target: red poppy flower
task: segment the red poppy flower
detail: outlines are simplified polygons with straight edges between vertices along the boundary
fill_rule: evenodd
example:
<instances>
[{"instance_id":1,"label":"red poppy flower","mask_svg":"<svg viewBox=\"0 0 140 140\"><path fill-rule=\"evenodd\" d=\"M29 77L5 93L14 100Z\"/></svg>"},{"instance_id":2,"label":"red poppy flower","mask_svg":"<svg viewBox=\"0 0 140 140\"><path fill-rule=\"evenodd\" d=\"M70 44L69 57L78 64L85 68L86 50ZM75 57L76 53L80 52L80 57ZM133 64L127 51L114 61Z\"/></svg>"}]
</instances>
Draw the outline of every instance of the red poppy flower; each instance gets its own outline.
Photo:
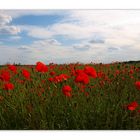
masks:
<instances>
[{"instance_id":1,"label":"red poppy flower","mask_svg":"<svg viewBox=\"0 0 140 140\"><path fill-rule=\"evenodd\" d=\"M79 82L84 84L88 84L89 82L89 78L87 74L81 72L81 73L76 76L75 81L75 82Z\"/></svg>"},{"instance_id":2,"label":"red poppy flower","mask_svg":"<svg viewBox=\"0 0 140 140\"><path fill-rule=\"evenodd\" d=\"M49 74L52 76L56 75L55 74L54 70L53 72L52 70Z\"/></svg>"},{"instance_id":3,"label":"red poppy flower","mask_svg":"<svg viewBox=\"0 0 140 140\"><path fill-rule=\"evenodd\" d=\"M11 83L5 83L4 85L4 89L7 90L13 90L14 89L14 85Z\"/></svg>"},{"instance_id":4,"label":"red poppy flower","mask_svg":"<svg viewBox=\"0 0 140 140\"><path fill-rule=\"evenodd\" d=\"M135 73L134 72L132 68L129 72L131 74Z\"/></svg>"},{"instance_id":5,"label":"red poppy flower","mask_svg":"<svg viewBox=\"0 0 140 140\"><path fill-rule=\"evenodd\" d=\"M17 67L14 65L9 64L8 67L9 69L15 73L17 72Z\"/></svg>"},{"instance_id":6,"label":"red poppy flower","mask_svg":"<svg viewBox=\"0 0 140 140\"><path fill-rule=\"evenodd\" d=\"M66 80L70 77L69 76L65 74L60 74L62 75L58 75L62 78L60 79Z\"/></svg>"},{"instance_id":7,"label":"red poppy flower","mask_svg":"<svg viewBox=\"0 0 140 140\"><path fill-rule=\"evenodd\" d=\"M140 69L138 68L134 69L137 71L135 72L139 72Z\"/></svg>"},{"instance_id":8,"label":"red poppy flower","mask_svg":"<svg viewBox=\"0 0 140 140\"><path fill-rule=\"evenodd\" d=\"M134 102L131 102L127 107L127 109L131 111L135 110L138 106L138 104L135 100Z\"/></svg>"},{"instance_id":9,"label":"red poppy flower","mask_svg":"<svg viewBox=\"0 0 140 140\"><path fill-rule=\"evenodd\" d=\"M118 70L117 69L115 73L116 75L120 74L120 71Z\"/></svg>"},{"instance_id":10,"label":"red poppy flower","mask_svg":"<svg viewBox=\"0 0 140 140\"><path fill-rule=\"evenodd\" d=\"M80 73L84 73L84 70L79 69L75 71L77 75L82 74Z\"/></svg>"},{"instance_id":11,"label":"red poppy flower","mask_svg":"<svg viewBox=\"0 0 140 140\"><path fill-rule=\"evenodd\" d=\"M22 74L26 79L30 79L30 72L28 70L24 69L22 70Z\"/></svg>"},{"instance_id":12,"label":"red poppy flower","mask_svg":"<svg viewBox=\"0 0 140 140\"><path fill-rule=\"evenodd\" d=\"M53 82L54 79L51 77L47 79L51 82Z\"/></svg>"},{"instance_id":13,"label":"red poppy flower","mask_svg":"<svg viewBox=\"0 0 140 140\"><path fill-rule=\"evenodd\" d=\"M65 74L61 74L57 76L56 76L53 78L49 78L49 82L50 80L51 82L54 81L56 83L64 81L62 80L66 80L70 77L69 76Z\"/></svg>"},{"instance_id":14,"label":"red poppy flower","mask_svg":"<svg viewBox=\"0 0 140 140\"><path fill-rule=\"evenodd\" d=\"M3 81L10 81L10 73L8 71L4 70L3 70L0 76L0 79Z\"/></svg>"},{"instance_id":15,"label":"red poppy flower","mask_svg":"<svg viewBox=\"0 0 140 140\"><path fill-rule=\"evenodd\" d=\"M96 71L93 67L89 66L86 66L84 69L84 71L87 75L92 77L95 78L97 77L97 75Z\"/></svg>"},{"instance_id":16,"label":"red poppy flower","mask_svg":"<svg viewBox=\"0 0 140 140\"><path fill-rule=\"evenodd\" d=\"M63 85L62 91L65 96L71 97L71 93L70 93L72 90L70 86L69 85L65 85L64 87Z\"/></svg>"},{"instance_id":17,"label":"red poppy flower","mask_svg":"<svg viewBox=\"0 0 140 140\"><path fill-rule=\"evenodd\" d=\"M47 72L48 71L48 67L44 64L41 62L37 62L36 65L36 70L39 72Z\"/></svg>"},{"instance_id":18,"label":"red poppy flower","mask_svg":"<svg viewBox=\"0 0 140 140\"><path fill-rule=\"evenodd\" d=\"M136 87L139 91L140 89L140 81L136 81L135 84Z\"/></svg>"}]
</instances>

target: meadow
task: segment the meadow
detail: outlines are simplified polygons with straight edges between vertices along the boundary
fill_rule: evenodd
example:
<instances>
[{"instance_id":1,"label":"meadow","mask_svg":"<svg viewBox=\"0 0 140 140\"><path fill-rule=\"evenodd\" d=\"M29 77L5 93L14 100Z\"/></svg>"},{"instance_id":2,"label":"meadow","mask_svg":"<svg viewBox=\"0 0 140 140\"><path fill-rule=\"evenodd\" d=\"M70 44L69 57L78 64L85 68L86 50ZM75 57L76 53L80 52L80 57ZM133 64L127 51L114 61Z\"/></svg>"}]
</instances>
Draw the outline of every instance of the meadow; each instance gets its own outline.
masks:
<instances>
[{"instance_id":1,"label":"meadow","mask_svg":"<svg viewBox=\"0 0 140 140\"><path fill-rule=\"evenodd\" d=\"M78 63L72 64L52 64L46 65L42 62L37 62L36 65L21 65L7 64L0 67L0 129L3 130L140 130L140 63L134 64L117 63L105 64L96 64L92 63L88 64L82 64Z\"/></svg>"}]
</instances>

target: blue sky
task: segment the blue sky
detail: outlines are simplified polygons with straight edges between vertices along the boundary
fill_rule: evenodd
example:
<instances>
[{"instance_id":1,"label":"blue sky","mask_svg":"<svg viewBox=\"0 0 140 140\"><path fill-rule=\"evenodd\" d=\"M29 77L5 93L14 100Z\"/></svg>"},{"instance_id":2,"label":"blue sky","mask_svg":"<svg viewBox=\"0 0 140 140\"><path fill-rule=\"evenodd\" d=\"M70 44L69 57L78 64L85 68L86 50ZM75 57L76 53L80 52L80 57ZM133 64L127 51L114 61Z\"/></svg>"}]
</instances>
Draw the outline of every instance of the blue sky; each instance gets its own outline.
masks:
<instances>
[{"instance_id":1,"label":"blue sky","mask_svg":"<svg viewBox=\"0 0 140 140\"><path fill-rule=\"evenodd\" d=\"M47 26L57 23L63 19L65 17L61 15L24 15L26 16L22 16L14 19L13 20L11 23L11 24L16 25L32 25L41 26L45 26L43 27Z\"/></svg>"},{"instance_id":2,"label":"blue sky","mask_svg":"<svg viewBox=\"0 0 140 140\"><path fill-rule=\"evenodd\" d=\"M140 46L139 48L140 41L139 37L140 33L140 10L74 10L1 10L0 13L0 64L11 63L34 64L38 61L42 61L46 63L54 62L55 63L62 63L81 62L86 63L93 62L97 62L109 63L113 61L119 61L140 60Z\"/></svg>"}]
</instances>

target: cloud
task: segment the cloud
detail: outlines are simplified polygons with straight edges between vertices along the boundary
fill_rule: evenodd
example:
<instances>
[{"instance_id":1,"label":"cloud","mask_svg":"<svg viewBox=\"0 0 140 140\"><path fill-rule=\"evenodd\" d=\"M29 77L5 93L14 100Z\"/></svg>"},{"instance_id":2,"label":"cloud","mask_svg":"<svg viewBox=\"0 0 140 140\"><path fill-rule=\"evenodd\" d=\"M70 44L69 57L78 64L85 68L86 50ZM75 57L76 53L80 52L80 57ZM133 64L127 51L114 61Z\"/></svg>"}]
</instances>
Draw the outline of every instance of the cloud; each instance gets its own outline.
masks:
<instances>
[{"instance_id":1,"label":"cloud","mask_svg":"<svg viewBox=\"0 0 140 140\"><path fill-rule=\"evenodd\" d=\"M52 46L56 45L57 46L61 45L61 43L54 39L47 39L45 40L34 41L33 44L35 45L39 45L40 47L40 45L45 47L48 46Z\"/></svg>"},{"instance_id":2,"label":"cloud","mask_svg":"<svg viewBox=\"0 0 140 140\"><path fill-rule=\"evenodd\" d=\"M4 35L2 34L6 35L5 34L15 35L19 33L20 31L20 29L18 27L11 25L8 24L12 21L12 17L8 15L6 15L2 13L0 13L0 35Z\"/></svg>"},{"instance_id":3,"label":"cloud","mask_svg":"<svg viewBox=\"0 0 140 140\"><path fill-rule=\"evenodd\" d=\"M4 45L0 45L0 64L12 63L16 62L14 63L19 63L21 61L22 63L21 59L22 61L21 55L22 57L22 52L18 51L18 49L13 47L5 46Z\"/></svg>"},{"instance_id":4,"label":"cloud","mask_svg":"<svg viewBox=\"0 0 140 140\"><path fill-rule=\"evenodd\" d=\"M85 44L86 45L80 44L76 44L78 45L74 45L73 48L79 51L84 51L89 50L90 46L91 45Z\"/></svg>"},{"instance_id":5,"label":"cloud","mask_svg":"<svg viewBox=\"0 0 140 140\"><path fill-rule=\"evenodd\" d=\"M19 33L20 31L20 29L15 26L4 26L0 27L0 34L3 35L4 34L5 35L6 34L15 35Z\"/></svg>"},{"instance_id":6,"label":"cloud","mask_svg":"<svg viewBox=\"0 0 140 140\"><path fill-rule=\"evenodd\" d=\"M21 32L24 32L25 31L29 37L32 37L40 39L44 39L52 37L53 33L51 31L50 32L48 27L35 26L29 25L19 25L16 27L20 28Z\"/></svg>"},{"instance_id":7,"label":"cloud","mask_svg":"<svg viewBox=\"0 0 140 140\"><path fill-rule=\"evenodd\" d=\"M140 59L140 46L139 48L140 40L139 38L140 34L140 11L114 10L70 10L62 11L58 12L58 14L65 15L63 19L57 23L44 27L40 26L22 25L23 26L14 25L10 25L12 18L17 18L24 15L55 15L57 11L39 11L29 10L15 11L13 10L4 12L10 16L0 16L0 33L4 34L9 34L13 36L13 38L18 39L18 33L25 31L29 37L33 37L37 40L30 43L30 44L25 45L22 42L21 45L13 47L0 45L0 63L10 61L20 62L26 64L35 64L36 61L43 61L47 63L52 62L58 63L77 62L77 61L84 62L92 62L90 61L99 62L107 62L129 60L136 60ZM55 37L59 35L63 38L66 38L68 41L73 40L78 42L72 42L69 46L59 40L60 39L56 40Z\"/></svg>"},{"instance_id":8,"label":"cloud","mask_svg":"<svg viewBox=\"0 0 140 140\"><path fill-rule=\"evenodd\" d=\"M50 30L56 35L63 35L69 38L74 39L87 39L93 36L94 32L94 30L92 30L92 26L83 26L78 24L70 23L59 23L61 24L56 24L52 26Z\"/></svg>"},{"instance_id":9,"label":"cloud","mask_svg":"<svg viewBox=\"0 0 140 140\"><path fill-rule=\"evenodd\" d=\"M4 64L8 62L13 63L30 64L34 64L38 61L42 61L46 63L47 64L51 62L58 63L70 63L81 62L85 63L94 62L101 62L106 63L114 61L121 61L130 59L133 60L137 60L139 57L140 48L136 47L135 48L131 47L122 46L122 47L121 51L117 51L115 50L110 53L108 49L117 49L117 47L112 48L107 45L102 44L92 45L88 46L89 44L81 46L77 44L77 47L75 43L75 47L73 46L65 46L61 44L57 41L51 41L47 39L48 40L44 40L34 41L32 44L28 45L24 45L12 47L8 46L0 46L0 64ZM58 42L55 45L54 42ZM83 50L83 51L80 50L84 49Z\"/></svg>"},{"instance_id":10,"label":"cloud","mask_svg":"<svg viewBox=\"0 0 140 140\"><path fill-rule=\"evenodd\" d=\"M100 43L104 43L106 42L102 39L93 39L89 41L89 43L94 44L95 44L98 43L96 44Z\"/></svg>"},{"instance_id":11,"label":"cloud","mask_svg":"<svg viewBox=\"0 0 140 140\"><path fill-rule=\"evenodd\" d=\"M86 26L82 26L71 23L57 23L51 26L45 27L33 26L29 26L25 25L19 26L22 31L27 31L27 34L32 37L42 39L44 39L56 36L57 35L59 35L67 37L69 39L76 39L74 40L81 39L87 39L91 38L94 34L94 30L93 32L92 27Z\"/></svg>"},{"instance_id":12,"label":"cloud","mask_svg":"<svg viewBox=\"0 0 140 140\"><path fill-rule=\"evenodd\" d=\"M30 45L14 46L16 47L2 46L0 48L0 63L3 64L8 63L6 62L15 63L30 64L34 64L38 61L42 61L46 63L54 62L55 63L62 63L81 62L87 62L92 60L91 56L97 53L87 50L84 54L72 47L64 46L57 41L47 40L41 40L39 41L35 41ZM55 41L55 45L54 43Z\"/></svg>"},{"instance_id":13,"label":"cloud","mask_svg":"<svg viewBox=\"0 0 140 140\"><path fill-rule=\"evenodd\" d=\"M77 40L79 39L86 40L90 40L90 43L103 43L107 42L108 44L115 45L127 45L134 44L136 40L139 41L138 37L140 34L140 25L139 27L140 21L140 11L123 11L115 10L109 11L111 10L66 10L67 16L64 16L64 18L62 21L58 21L58 23L45 27L33 26L19 26L23 31L25 30L27 31L29 36L41 39L45 39L55 37L53 36L60 35L65 37L65 38ZM49 14L49 11L44 11L44 14L48 12ZM61 12L58 14L62 14L66 12ZM34 12L35 15L38 12Z\"/></svg>"},{"instance_id":14,"label":"cloud","mask_svg":"<svg viewBox=\"0 0 140 140\"><path fill-rule=\"evenodd\" d=\"M18 47L18 50L22 51L22 56L27 59L25 60L24 58L22 62L25 63L35 63L37 61L42 61L47 63L52 62L58 62L61 60L59 59L64 59L64 60L69 58L71 53L72 53L72 50L61 45L60 44L59 42L53 39L48 40L48 39L46 40L42 40L33 42L31 45L26 46ZM28 50L28 54L27 52Z\"/></svg>"},{"instance_id":15,"label":"cloud","mask_svg":"<svg viewBox=\"0 0 140 140\"><path fill-rule=\"evenodd\" d=\"M108 50L111 51L117 51L121 48L115 47L108 47Z\"/></svg>"},{"instance_id":16,"label":"cloud","mask_svg":"<svg viewBox=\"0 0 140 140\"><path fill-rule=\"evenodd\" d=\"M2 14L1 12L0 14L0 26L3 25L10 23L12 20L11 16Z\"/></svg>"}]
</instances>

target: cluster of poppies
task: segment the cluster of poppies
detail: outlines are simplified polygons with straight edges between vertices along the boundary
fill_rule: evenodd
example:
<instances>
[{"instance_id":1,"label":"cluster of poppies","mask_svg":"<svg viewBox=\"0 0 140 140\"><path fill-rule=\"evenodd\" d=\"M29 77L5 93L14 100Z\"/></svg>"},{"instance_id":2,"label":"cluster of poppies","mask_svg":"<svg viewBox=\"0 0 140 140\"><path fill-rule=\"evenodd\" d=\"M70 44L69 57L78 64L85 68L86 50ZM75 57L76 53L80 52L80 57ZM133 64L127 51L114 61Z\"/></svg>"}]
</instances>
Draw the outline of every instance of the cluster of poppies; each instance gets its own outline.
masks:
<instances>
[{"instance_id":1,"label":"cluster of poppies","mask_svg":"<svg viewBox=\"0 0 140 140\"><path fill-rule=\"evenodd\" d=\"M90 66L86 66L83 70L79 69L81 70L76 70L76 75L75 73L76 78L75 76L75 82L79 82L84 84L88 84L90 81L90 76L92 78L96 78L97 76L96 70L92 67Z\"/></svg>"},{"instance_id":2,"label":"cluster of poppies","mask_svg":"<svg viewBox=\"0 0 140 140\"><path fill-rule=\"evenodd\" d=\"M67 80L69 78L71 78L66 74L61 74L59 75L58 75L54 77L50 77L48 80L51 82L57 83Z\"/></svg>"},{"instance_id":3,"label":"cluster of poppies","mask_svg":"<svg viewBox=\"0 0 140 140\"><path fill-rule=\"evenodd\" d=\"M14 84L10 82L11 79L13 75L18 74L18 70L16 66L14 65L9 64L7 65L8 69L4 69L0 71L0 80L3 81L3 89L8 90L13 90L14 88ZM43 63L42 62L38 62L37 61L36 66L35 68L37 72L39 72L43 73L48 71L48 67ZM27 69L23 68L22 67L21 72L23 76L26 80L30 80L31 78L31 74ZM23 80L19 80L18 78L18 81L23 82Z\"/></svg>"},{"instance_id":4,"label":"cluster of poppies","mask_svg":"<svg viewBox=\"0 0 140 140\"><path fill-rule=\"evenodd\" d=\"M10 82L11 77L10 72L6 70L2 70L0 75L0 79L4 82L4 89L7 90L13 90L14 89L14 85L11 83Z\"/></svg>"},{"instance_id":5,"label":"cluster of poppies","mask_svg":"<svg viewBox=\"0 0 140 140\"><path fill-rule=\"evenodd\" d=\"M102 87L106 81L110 82L111 81L106 74L102 71L98 71L98 72L91 66L87 65L82 69L78 69L73 65L66 66L65 68L70 70L70 73L68 74L58 74L58 76L54 70L54 69L57 65L52 64L48 66L41 62L37 62L35 67L35 71L40 73L44 73L49 72L49 75L52 76L47 78L49 79L45 79L43 82L47 80L51 83L57 84L58 83L62 83L60 82L66 81L71 78L72 79L73 79L76 84L81 86L79 87L82 89L83 89L89 84L91 79L94 79L99 78L99 83ZM20 79L16 80L20 83L23 83L25 79L26 80L31 80L31 74L29 70L24 68L20 68L20 70L14 65L8 64L7 67L8 69L5 68L0 71L0 80L3 81L3 89L8 90L12 90L14 89L14 85L11 81L12 76L17 74L20 72L21 75L22 73L22 78L24 79ZM134 67L132 67L128 70L129 69L118 70L116 69L114 73L114 77L115 77L121 74L128 72L129 76L132 78L135 71L139 71L139 69ZM66 84L65 86L63 82L62 87L62 92L65 96L70 97L72 96L72 88L70 85ZM138 103L135 101L127 105L127 109L132 111L136 109L138 107ZM139 90L140 90L140 81L136 81L135 84L136 89ZM60 72L62 71L64 67L60 66L59 67ZM109 65L104 65L107 67L109 67ZM86 95L88 95L87 92ZM108 73L110 72L109 70Z\"/></svg>"}]
</instances>

